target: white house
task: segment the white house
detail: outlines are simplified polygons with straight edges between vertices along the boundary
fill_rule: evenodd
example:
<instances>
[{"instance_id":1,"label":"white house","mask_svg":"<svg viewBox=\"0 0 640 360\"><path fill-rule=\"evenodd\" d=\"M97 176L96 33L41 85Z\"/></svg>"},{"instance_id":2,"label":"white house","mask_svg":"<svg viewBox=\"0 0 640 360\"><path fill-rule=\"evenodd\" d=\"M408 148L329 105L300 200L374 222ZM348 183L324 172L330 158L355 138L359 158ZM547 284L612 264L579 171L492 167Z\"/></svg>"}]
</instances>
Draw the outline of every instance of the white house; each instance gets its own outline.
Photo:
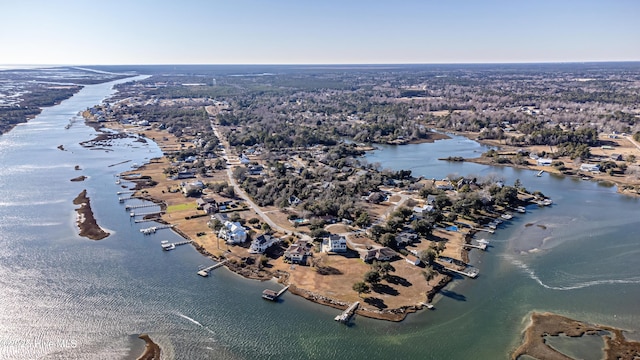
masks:
<instances>
[{"instance_id":1,"label":"white house","mask_svg":"<svg viewBox=\"0 0 640 360\"><path fill-rule=\"evenodd\" d=\"M224 240L229 244L235 244L242 243L246 241L247 236L246 232L244 228L240 223L236 222L224 221L223 226L218 233L218 237Z\"/></svg>"},{"instance_id":2,"label":"white house","mask_svg":"<svg viewBox=\"0 0 640 360\"><path fill-rule=\"evenodd\" d=\"M544 158L538 158L536 161L538 166L549 166L551 165L553 161L552 159Z\"/></svg>"},{"instance_id":3,"label":"white house","mask_svg":"<svg viewBox=\"0 0 640 360\"><path fill-rule=\"evenodd\" d=\"M284 258L287 259L293 263L303 263L306 256L310 255L309 247L309 243L304 240L297 240L296 242L290 245L288 249L284 253Z\"/></svg>"},{"instance_id":4,"label":"white house","mask_svg":"<svg viewBox=\"0 0 640 360\"><path fill-rule=\"evenodd\" d=\"M279 241L279 239L267 234L263 234L254 239L251 244L249 252L253 254L258 254L263 253L270 247Z\"/></svg>"},{"instance_id":5,"label":"white house","mask_svg":"<svg viewBox=\"0 0 640 360\"><path fill-rule=\"evenodd\" d=\"M421 260L415 256L410 254L405 257L405 261L406 261L411 264L415 266L418 266L421 262Z\"/></svg>"},{"instance_id":6,"label":"white house","mask_svg":"<svg viewBox=\"0 0 640 360\"><path fill-rule=\"evenodd\" d=\"M345 237L343 236L333 234L323 239L322 248L322 252L347 252L347 242Z\"/></svg>"},{"instance_id":7,"label":"white house","mask_svg":"<svg viewBox=\"0 0 640 360\"><path fill-rule=\"evenodd\" d=\"M413 208L413 212L418 214L422 214L426 213L431 212L435 209L434 208L432 205L424 205L422 206L417 206Z\"/></svg>"},{"instance_id":8,"label":"white house","mask_svg":"<svg viewBox=\"0 0 640 360\"><path fill-rule=\"evenodd\" d=\"M581 163L580 169L581 171L596 172L596 173L601 171L600 170L599 164L589 164L583 163L582 165Z\"/></svg>"}]
</instances>

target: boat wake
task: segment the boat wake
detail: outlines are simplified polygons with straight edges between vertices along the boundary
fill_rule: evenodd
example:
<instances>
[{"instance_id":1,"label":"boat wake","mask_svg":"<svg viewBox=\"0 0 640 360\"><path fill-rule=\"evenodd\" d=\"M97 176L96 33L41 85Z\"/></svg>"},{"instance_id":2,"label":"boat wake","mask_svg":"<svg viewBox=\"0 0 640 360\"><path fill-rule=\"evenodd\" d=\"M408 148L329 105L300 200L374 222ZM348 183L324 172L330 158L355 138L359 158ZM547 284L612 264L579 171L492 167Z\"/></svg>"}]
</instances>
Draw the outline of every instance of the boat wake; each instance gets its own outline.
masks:
<instances>
[{"instance_id":1,"label":"boat wake","mask_svg":"<svg viewBox=\"0 0 640 360\"><path fill-rule=\"evenodd\" d=\"M214 334L215 334L213 331L206 326L202 325L201 323L194 319L183 314L179 312L178 312L175 314L191 322L208 331L209 333Z\"/></svg>"},{"instance_id":2,"label":"boat wake","mask_svg":"<svg viewBox=\"0 0 640 360\"><path fill-rule=\"evenodd\" d=\"M512 263L517 266L527 274L533 280L546 289L562 291L573 290L585 288L593 286L601 285L622 284L640 284L640 278L620 279L608 279L587 281L565 286L553 286L546 284L538 277L534 271L521 261L514 259L513 258Z\"/></svg>"}]
</instances>

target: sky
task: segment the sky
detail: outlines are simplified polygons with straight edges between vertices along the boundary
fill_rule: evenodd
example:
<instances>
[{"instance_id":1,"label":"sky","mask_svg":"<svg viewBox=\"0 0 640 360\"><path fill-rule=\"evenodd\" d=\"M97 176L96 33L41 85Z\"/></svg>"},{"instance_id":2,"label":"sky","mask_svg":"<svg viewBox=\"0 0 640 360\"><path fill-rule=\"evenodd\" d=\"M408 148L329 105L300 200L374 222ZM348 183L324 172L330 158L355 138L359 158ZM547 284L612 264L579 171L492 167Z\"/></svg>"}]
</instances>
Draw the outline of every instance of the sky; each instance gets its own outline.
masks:
<instances>
[{"instance_id":1,"label":"sky","mask_svg":"<svg viewBox=\"0 0 640 360\"><path fill-rule=\"evenodd\" d=\"M384 0L53 0L0 0L0 64L110 65L115 64L389 64L412 63L502 63L612 61L640 61L640 1L633 0Z\"/></svg>"}]
</instances>

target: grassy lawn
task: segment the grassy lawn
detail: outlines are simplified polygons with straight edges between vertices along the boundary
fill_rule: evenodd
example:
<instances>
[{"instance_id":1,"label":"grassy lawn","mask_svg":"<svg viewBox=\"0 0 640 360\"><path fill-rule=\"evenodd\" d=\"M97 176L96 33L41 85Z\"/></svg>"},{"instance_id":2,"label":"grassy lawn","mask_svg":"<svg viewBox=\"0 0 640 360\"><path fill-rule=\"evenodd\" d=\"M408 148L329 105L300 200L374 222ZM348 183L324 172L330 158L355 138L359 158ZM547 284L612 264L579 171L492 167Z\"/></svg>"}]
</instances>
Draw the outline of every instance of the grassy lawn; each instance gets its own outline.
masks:
<instances>
[{"instance_id":1,"label":"grassy lawn","mask_svg":"<svg viewBox=\"0 0 640 360\"><path fill-rule=\"evenodd\" d=\"M195 203L195 201L187 203L172 205L168 206L166 211L168 214L171 213L180 211L193 210L195 211L197 207Z\"/></svg>"}]
</instances>

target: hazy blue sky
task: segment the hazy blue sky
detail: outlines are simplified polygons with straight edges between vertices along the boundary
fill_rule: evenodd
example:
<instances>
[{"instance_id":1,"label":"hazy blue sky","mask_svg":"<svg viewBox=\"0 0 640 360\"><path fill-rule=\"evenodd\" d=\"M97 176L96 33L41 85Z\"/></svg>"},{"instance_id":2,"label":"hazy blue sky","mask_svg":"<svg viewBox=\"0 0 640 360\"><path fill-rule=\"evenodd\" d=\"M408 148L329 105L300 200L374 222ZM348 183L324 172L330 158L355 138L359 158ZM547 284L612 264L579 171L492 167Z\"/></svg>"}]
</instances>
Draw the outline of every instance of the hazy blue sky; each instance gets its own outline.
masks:
<instances>
[{"instance_id":1,"label":"hazy blue sky","mask_svg":"<svg viewBox=\"0 0 640 360\"><path fill-rule=\"evenodd\" d=\"M361 0L173 0L0 0L0 64L148 64L187 63L194 64L399 63L547 62L640 60L640 0L541 0L535 1L513 0L397 0L393 1Z\"/></svg>"}]
</instances>

